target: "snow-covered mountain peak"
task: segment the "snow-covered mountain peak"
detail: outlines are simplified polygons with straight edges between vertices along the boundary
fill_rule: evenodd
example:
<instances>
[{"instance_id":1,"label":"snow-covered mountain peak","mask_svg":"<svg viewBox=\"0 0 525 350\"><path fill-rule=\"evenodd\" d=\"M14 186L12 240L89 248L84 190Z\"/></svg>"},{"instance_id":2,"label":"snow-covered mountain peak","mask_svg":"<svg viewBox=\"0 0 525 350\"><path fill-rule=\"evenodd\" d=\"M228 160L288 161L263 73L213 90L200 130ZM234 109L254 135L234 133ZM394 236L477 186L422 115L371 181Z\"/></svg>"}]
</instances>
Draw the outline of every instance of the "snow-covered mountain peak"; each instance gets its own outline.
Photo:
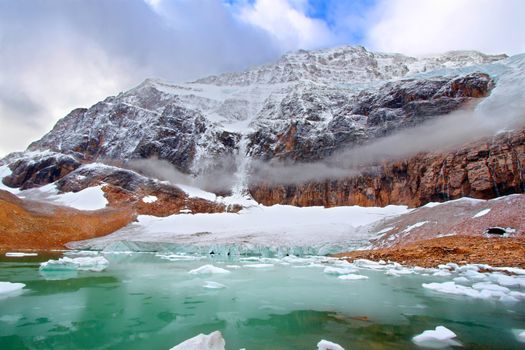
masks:
<instances>
[{"instance_id":1,"label":"snow-covered mountain peak","mask_svg":"<svg viewBox=\"0 0 525 350\"><path fill-rule=\"evenodd\" d=\"M305 81L309 81L322 84L352 84L405 77L409 74L444 68L455 68L478 64L485 64L506 58L506 55L487 55L474 51L453 51L442 54L417 58L395 53L378 53L366 50L363 46L342 46L334 48L308 51L302 50L285 54L274 63L255 67L242 72L225 74L203 78L196 81L197 83L224 86L245 86L257 84L278 84Z\"/></svg>"}]
</instances>

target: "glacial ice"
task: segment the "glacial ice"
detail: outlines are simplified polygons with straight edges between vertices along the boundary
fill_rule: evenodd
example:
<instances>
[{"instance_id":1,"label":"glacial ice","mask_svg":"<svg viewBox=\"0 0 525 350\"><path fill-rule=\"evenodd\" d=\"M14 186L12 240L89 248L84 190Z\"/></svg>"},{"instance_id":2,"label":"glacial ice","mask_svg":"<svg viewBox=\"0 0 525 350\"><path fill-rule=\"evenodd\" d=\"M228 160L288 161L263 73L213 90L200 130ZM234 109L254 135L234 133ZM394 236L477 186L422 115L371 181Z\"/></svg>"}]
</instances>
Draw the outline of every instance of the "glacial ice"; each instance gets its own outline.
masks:
<instances>
[{"instance_id":1,"label":"glacial ice","mask_svg":"<svg viewBox=\"0 0 525 350\"><path fill-rule=\"evenodd\" d=\"M456 334L450 330L443 326L438 326L433 330L427 330L420 334L413 337L412 340L416 345L429 348L446 348L450 346L461 346L461 343L455 340Z\"/></svg>"},{"instance_id":2,"label":"glacial ice","mask_svg":"<svg viewBox=\"0 0 525 350\"><path fill-rule=\"evenodd\" d=\"M338 344L322 339L317 345L318 350L344 350L344 348Z\"/></svg>"},{"instance_id":3,"label":"glacial ice","mask_svg":"<svg viewBox=\"0 0 525 350\"><path fill-rule=\"evenodd\" d=\"M220 331L216 331L206 335L202 333L179 344L171 348L170 350L225 350L225 341Z\"/></svg>"},{"instance_id":4,"label":"glacial ice","mask_svg":"<svg viewBox=\"0 0 525 350\"><path fill-rule=\"evenodd\" d=\"M189 271L190 274L224 274L229 273L231 272L227 270L210 264L207 264L195 269Z\"/></svg>"},{"instance_id":5,"label":"glacial ice","mask_svg":"<svg viewBox=\"0 0 525 350\"><path fill-rule=\"evenodd\" d=\"M143 197L142 200L145 204L146 203L150 204L156 202L158 199L158 197L151 195L150 195Z\"/></svg>"},{"instance_id":6,"label":"glacial ice","mask_svg":"<svg viewBox=\"0 0 525 350\"><path fill-rule=\"evenodd\" d=\"M101 256L94 257L80 257L74 258L64 257L57 260L51 260L44 262L40 264L40 271L74 271L76 270L81 271L85 271L100 272L106 269L109 265L109 261L105 258Z\"/></svg>"}]
</instances>

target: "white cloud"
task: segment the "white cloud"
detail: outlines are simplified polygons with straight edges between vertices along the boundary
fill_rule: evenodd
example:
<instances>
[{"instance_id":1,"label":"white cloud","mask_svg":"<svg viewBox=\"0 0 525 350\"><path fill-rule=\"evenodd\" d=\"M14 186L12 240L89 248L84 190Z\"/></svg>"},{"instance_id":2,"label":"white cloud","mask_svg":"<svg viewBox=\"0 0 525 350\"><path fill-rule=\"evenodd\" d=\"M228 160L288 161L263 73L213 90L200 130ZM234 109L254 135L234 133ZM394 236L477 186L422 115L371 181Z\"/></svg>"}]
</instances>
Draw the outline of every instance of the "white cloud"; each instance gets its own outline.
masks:
<instances>
[{"instance_id":1,"label":"white cloud","mask_svg":"<svg viewBox=\"0 0 525 350\"><path fill-rule=\"evenodd\" d=\"M505 53L512 54L525 52L525 1L521 0L382 0L377 3L369 19L370 26L366 34L366 44L375 50L413 54L437 53L452 50L473 49L488 53Z\"/></svg>"},{"instance_id":2,"label":"white cloud","mask_svg":"<svg viewBox=\"0 0 525 350\"><path fill-rule=\"evenodd\" d=\"M116 0L112 1L98 0L89 1L73 0L62 2L51 0L34 1L28 0L0 1L0 157L8 152L25 149L27 145L47 132L58 119L76 107L87 107L106 97L131 88L146 78L155 77L173 81L183 81L231 70L237 70L278 57L281 51L270 35L259 29L238 21L221 0L183 0L175 2L158 0Z\"/></svg>"},{"instance_id":3,"label":"white cloud","mask_svg":"<svg viewBox=\"0 0 525 350\"><path fill-rule=\"evenodd\" d=\"M329 45L335 43L335 37L325 22L321 20L309 17L305 14L308 2L304 0L257 0L252 4L245 3L239 10L239 18L251 24L259 27L265 31L272 34L280 44L284 51L295 49L307 49L316 48Z\"/></svg>"}]
</instances>

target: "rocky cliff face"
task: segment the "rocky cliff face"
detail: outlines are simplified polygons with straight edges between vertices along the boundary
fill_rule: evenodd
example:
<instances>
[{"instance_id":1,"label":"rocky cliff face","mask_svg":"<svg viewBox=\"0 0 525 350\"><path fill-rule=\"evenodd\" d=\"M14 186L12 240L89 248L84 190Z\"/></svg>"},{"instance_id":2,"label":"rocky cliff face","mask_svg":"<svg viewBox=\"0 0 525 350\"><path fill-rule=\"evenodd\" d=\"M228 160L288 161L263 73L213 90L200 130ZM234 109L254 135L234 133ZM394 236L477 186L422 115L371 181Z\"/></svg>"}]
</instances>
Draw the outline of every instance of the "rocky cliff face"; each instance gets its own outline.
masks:
<instances>
[{"instance_id":1,"label":"rocky cliff face","mask_svg":"<svg viewBox=\"0 0 525 350\"><path fill-rule=\"evenodd\" d=\"M262 185L251 187L250 192L256 201L267 205L278 204L288 204L300 206L312 206L319 205L328 207L345 205L382 206L393 204L403 204L415 207L431 202L441 202L466 196L483 199L488 199L508 194L525 192L525 129L498 135L491 139L486 139L464 146L454 151L439 153L421 153L404 160L384 163L364 172L363 174L339 180L332 180L294 185Z\"/></svg>"}]
</instances>

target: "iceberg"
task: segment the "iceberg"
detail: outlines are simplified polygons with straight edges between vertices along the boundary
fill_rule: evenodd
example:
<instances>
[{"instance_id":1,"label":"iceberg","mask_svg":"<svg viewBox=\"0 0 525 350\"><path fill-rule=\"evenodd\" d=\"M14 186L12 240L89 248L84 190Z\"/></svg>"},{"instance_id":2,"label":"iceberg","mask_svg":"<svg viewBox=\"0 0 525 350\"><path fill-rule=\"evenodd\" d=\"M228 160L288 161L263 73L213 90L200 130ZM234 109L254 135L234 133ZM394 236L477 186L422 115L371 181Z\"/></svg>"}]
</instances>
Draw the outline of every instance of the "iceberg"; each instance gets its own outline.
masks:
<instances>
[{"instance_id":1,"label":"iceberg","mask_svg":"<svg viewBox=\"0 0 525 350\"><path fill-rule=\"evenodd\" d=\"M109 261L105 258L101 256L94 257L82 257L74 258L64 257L57 260L50 260L46 262L41 263L40 267L40 271L71 271L75 270L82 271L87 271L100 272L106 269L109 265Z\"/></svg>"},{"instance_id":2,"label":"iceberg","mask_svg":"<svg viewBox=\"0 0 525 350\"><path fill-rule=\"evenodd\" d=\"M225 341L220 331L216 331L206 335L202 333L181 343L170 349L171 350L225 350Z\"/></svg>"}]
</instances>

